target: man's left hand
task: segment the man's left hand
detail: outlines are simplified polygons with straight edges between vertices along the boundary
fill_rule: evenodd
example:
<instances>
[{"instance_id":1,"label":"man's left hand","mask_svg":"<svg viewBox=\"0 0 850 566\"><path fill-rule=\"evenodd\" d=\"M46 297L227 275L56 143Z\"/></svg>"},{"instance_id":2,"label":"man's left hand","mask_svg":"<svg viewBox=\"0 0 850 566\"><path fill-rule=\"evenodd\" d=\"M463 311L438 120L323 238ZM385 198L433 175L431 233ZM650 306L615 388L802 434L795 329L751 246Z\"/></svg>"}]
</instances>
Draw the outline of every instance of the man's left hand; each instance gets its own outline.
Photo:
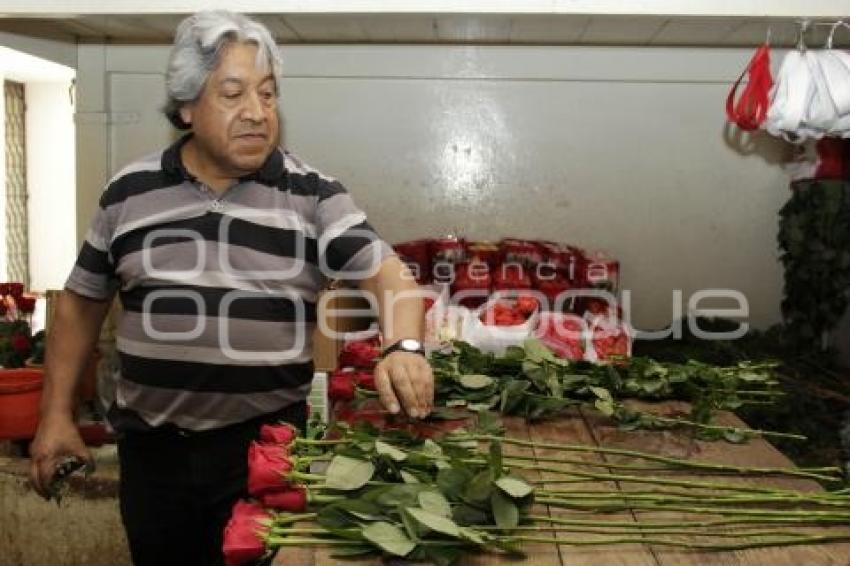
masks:
<instances>
[{"instance_id":1,"label":"man's left hand","mask_svg":"<svg viewBox=\"0 0 850 566\"><path fill-rule=\"evenodd\" d=\"M417 353L397 351L389 354L376 365L375 372L375 383L382 405L392 413L396 413L403 408L405 413L414 418L422 418L430 414L433 406L434 388L434 380L431 368L425 357Z\"/></svg>"}]
</instances>

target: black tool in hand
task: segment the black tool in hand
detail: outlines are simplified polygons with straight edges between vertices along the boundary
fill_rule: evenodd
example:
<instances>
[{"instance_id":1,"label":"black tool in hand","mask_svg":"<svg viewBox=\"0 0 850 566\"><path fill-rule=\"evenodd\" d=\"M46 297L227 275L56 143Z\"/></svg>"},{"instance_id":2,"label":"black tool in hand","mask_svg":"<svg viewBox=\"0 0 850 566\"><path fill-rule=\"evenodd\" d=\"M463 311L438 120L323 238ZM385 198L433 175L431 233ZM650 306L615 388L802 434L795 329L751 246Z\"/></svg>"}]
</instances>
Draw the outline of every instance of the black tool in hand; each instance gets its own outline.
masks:
<instances>
[{"instance_id":1,"label":"black tool in hand","mask_svg":"<svg viewBox=\"0 0 850 566\"><path fill-rule=\"evenodd\" d=\"M55 499L58 505L61 501L63 493L63 489L68 478L73 474L84 467L87 474L91 471L84 461L76 457L72 456L63 459L57 466L50 483L48 491L48 499Z\"/></svg>"}]
</instances>

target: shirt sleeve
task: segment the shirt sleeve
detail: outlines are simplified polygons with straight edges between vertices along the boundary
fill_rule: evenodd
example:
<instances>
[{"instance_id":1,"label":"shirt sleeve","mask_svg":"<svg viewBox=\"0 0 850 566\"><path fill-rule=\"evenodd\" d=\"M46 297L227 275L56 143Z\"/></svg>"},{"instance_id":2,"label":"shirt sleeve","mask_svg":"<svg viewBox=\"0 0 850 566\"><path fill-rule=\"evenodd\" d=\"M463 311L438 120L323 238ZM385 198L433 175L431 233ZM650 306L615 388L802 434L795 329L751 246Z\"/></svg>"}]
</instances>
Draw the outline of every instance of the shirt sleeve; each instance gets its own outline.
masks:
<instances>
[{"instance_id":1,"label":"shirt sleeve","mask_svg":"<svg viewBox=\"0 0 850 566\"><path fill-rule=\"evenodd\" d=\"M395 254L391 246L383 240L369 223L364 212L356 206L351 196L340 182L323 179L318 188L316 223L321 270L326 277L334 279L359 280L373 276L383 260Z\"/></svg>"},{"instance_id":2,"label":"shirt sleeve","mask_svg":"<svg viewBox=\"0 0 850 566\"><path fill-rule=\"evenodd\" d=\"M109 211L105 208L103 198L99 206L73 268L65 285L65 289L86 297L97 300L110 300L119 286L119 282L109 247L114 231L108 218Z\"/></svg>"}]
</instances>

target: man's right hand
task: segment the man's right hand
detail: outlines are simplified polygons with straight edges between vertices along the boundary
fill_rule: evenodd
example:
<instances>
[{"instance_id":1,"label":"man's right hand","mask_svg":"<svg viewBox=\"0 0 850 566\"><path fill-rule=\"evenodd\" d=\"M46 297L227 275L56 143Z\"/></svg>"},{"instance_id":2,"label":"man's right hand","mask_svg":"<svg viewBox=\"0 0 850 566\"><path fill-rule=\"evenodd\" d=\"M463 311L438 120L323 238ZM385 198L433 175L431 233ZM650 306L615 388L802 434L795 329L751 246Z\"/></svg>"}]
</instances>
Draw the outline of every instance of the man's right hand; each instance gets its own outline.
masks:
<instances>
[{"instance_id":1,"label":"man's right hand","mask_svg":"<svg viewBox=\"0 0 850 566\"><path fill-rule=\"evenodd\" d=\"M29 475L30 481L36 492L46 499L50 497L50 488L58 463L68 457L75 457L90 466L94 463L91 453L84 443L71 415L63 413L43 415L40 421L36 436L30 448L31 458Z\"/></svg>"}]
</instances>

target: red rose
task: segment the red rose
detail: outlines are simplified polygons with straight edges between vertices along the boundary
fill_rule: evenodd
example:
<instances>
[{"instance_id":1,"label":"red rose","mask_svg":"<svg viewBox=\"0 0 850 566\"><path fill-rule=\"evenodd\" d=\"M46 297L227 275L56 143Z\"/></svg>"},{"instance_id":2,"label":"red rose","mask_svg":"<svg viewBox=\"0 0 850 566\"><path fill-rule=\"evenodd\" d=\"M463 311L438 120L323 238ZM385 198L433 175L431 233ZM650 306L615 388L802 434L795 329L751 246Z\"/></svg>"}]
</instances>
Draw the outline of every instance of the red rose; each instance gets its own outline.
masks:
<instances>
[{"instance_id":1,"label":"red rose","mask_svg":"<svg viewBox=\"0 0 850 566\"><path fill-rule=\"evenodd\" d=\"M21 283L12 282L14 283L8 283L8 294L17 300L21 298L23 294L24 290L24 285Z\"/></svg>"},{"instance_id":2,"label":"red rose","mask_svg":"<svg viewBox=\"0 0 850 566\"><path fill-rule=\"evenodd\" d=\"M10 344L13 350L22 355L28 354L31 346L31 342L29 337L23 334L14 334L10 340Z\"/></svg>"},{"instance_id":3,"label":"red rose","mask_svg":"<svg viewBox=\"0 0 850 566\"><path fill-rule=\"evenodd\" d=\"M252 442L248 451L248 490L251 495L256 496L264 491L282 488L288 486L286 477L293 468L292 462L289 458L285 449L280 445Z\"/></svg>"},{"instance_id":4,"label":"red rose","mask_svg":"<svg viewBox=\"0 0 850 566\"><path fill-rule=\"evenodd\" d=\"M372 390L376 390L376 387L374 373L370 371L359 371L354 373L354 379L357 386L366 389Z\"/></svg>"},{"instance_id":5,"label":"red rose","mask_svg":"<svg viewBox=\"0 0 850 566\"><path fill-rule=\"evenodd\" d=\"M31 314L34 312L36 304L36 298L32 297L25 297L24 296L16 298L16 304L19 311L25 314Z\"/></svg>"},{"instance_id":6,"label":"red rose","mask_svg":"<svg viewBox=\"0 0 850 566\"><path fill-rule=\"evenodd\" d=\"M227 566L240 566L251 562L261 557L266 551L264 537L269 527L261 522L271 520L271 515L262 509L259 505L242 501L237 501L233 508L231 516L224 530L223 545L223 552Z\"/></svg>"},{"instance_id":7,"label":"red rose","mask_svg":"<svg viewBox=\"0 0 850 566\"><path fill-rule=\"evenodd\" d=\"M263 425L260 430L259 441L266 443L281 444L288 447L295 439L298 435L298 430L292 425L288 423L280 423L275 425Z\"/></svg>"},{"instance_id":8,"label":"red rose","mask_svg":"<svg viewBox=\"0 0 850 566\"><path fill-rule=\"evenodd\" d=\"M344 401L353 399L355 395L355 386L352 373L344 373L338 372L331 375L328 386L328 398L335 401Z\"/></svg>"},{"instance_id":9,"label":"red rose","mask_svg":"<svg viewBox=\"0 0 850 566\"><path fill-rule=\"evenodd\" d=\"M259 498L264 507L297 513L304 512L307 506L308 497L306 488L302 486L295 486L287 489L264 492Z\"/></svg>"},{"instance_id":10,"label":"red rose","mask_svg":"<svg viewBox=\"0 0 850 566\"><path fill-rule=\"evenodd\" d=\"M373 344L367 341L348 342L341 352L339 358L339 367L351 367L367 369L371 369L375 366L377 359L380 355L380 349Z\"/></svg>"},{"instance_id":11,"label":"red rose","mask_svg":"<svg viewBox=\"0 0 850 566\"><path fill-rule=\"evenodd\" d=\"M630 344L631 339L623 324L616 326L598 325L594 326L592 340L593 346L600 361L607 361L613 359L620 359L629 357Z\"/></svg>"},{"instance_id":12,"label":"red rose","mask_svg":"<svg viewBox=\"0 0 850 566\"><path fill-rule=\"evenodd\" d=\"M4 297L11 294L11 283L0 283L0 296Z\"/></svg>"},{"instance_id":13,"label":"red rose","mask_svg":"<svg viewBox=\"0 0 850 566\"><path fill-rule=\"evenodd\" d=\"M528 316L538 309L539 304L536 298L532 296L523 295L519 295L516 300L516 310L522 314Z\"/></svg>"},{"instance_id":14,"label":"red rose","mask_svg":"<svg viewBox=\"0 0 850 566\"><path fill-rule=\"evenodd\" d=\"M581 360L584 356L584 328L587 323L575 315L555 313L543 313L540 320L540 324L535 334L547 347L560 357L572 360Z\"/></svg>"},{"instance_id":15,"label":"red rose","mask_svg":"<svg viewBox=\"0 0 850 566\"><path fill-rule=\"evenodd\" d=\"M507 301L500 300L486 308L480 315L480 321L486 325L509 326L522 325L526 320L526 316Z\"/></svg>"}]
</instances>

